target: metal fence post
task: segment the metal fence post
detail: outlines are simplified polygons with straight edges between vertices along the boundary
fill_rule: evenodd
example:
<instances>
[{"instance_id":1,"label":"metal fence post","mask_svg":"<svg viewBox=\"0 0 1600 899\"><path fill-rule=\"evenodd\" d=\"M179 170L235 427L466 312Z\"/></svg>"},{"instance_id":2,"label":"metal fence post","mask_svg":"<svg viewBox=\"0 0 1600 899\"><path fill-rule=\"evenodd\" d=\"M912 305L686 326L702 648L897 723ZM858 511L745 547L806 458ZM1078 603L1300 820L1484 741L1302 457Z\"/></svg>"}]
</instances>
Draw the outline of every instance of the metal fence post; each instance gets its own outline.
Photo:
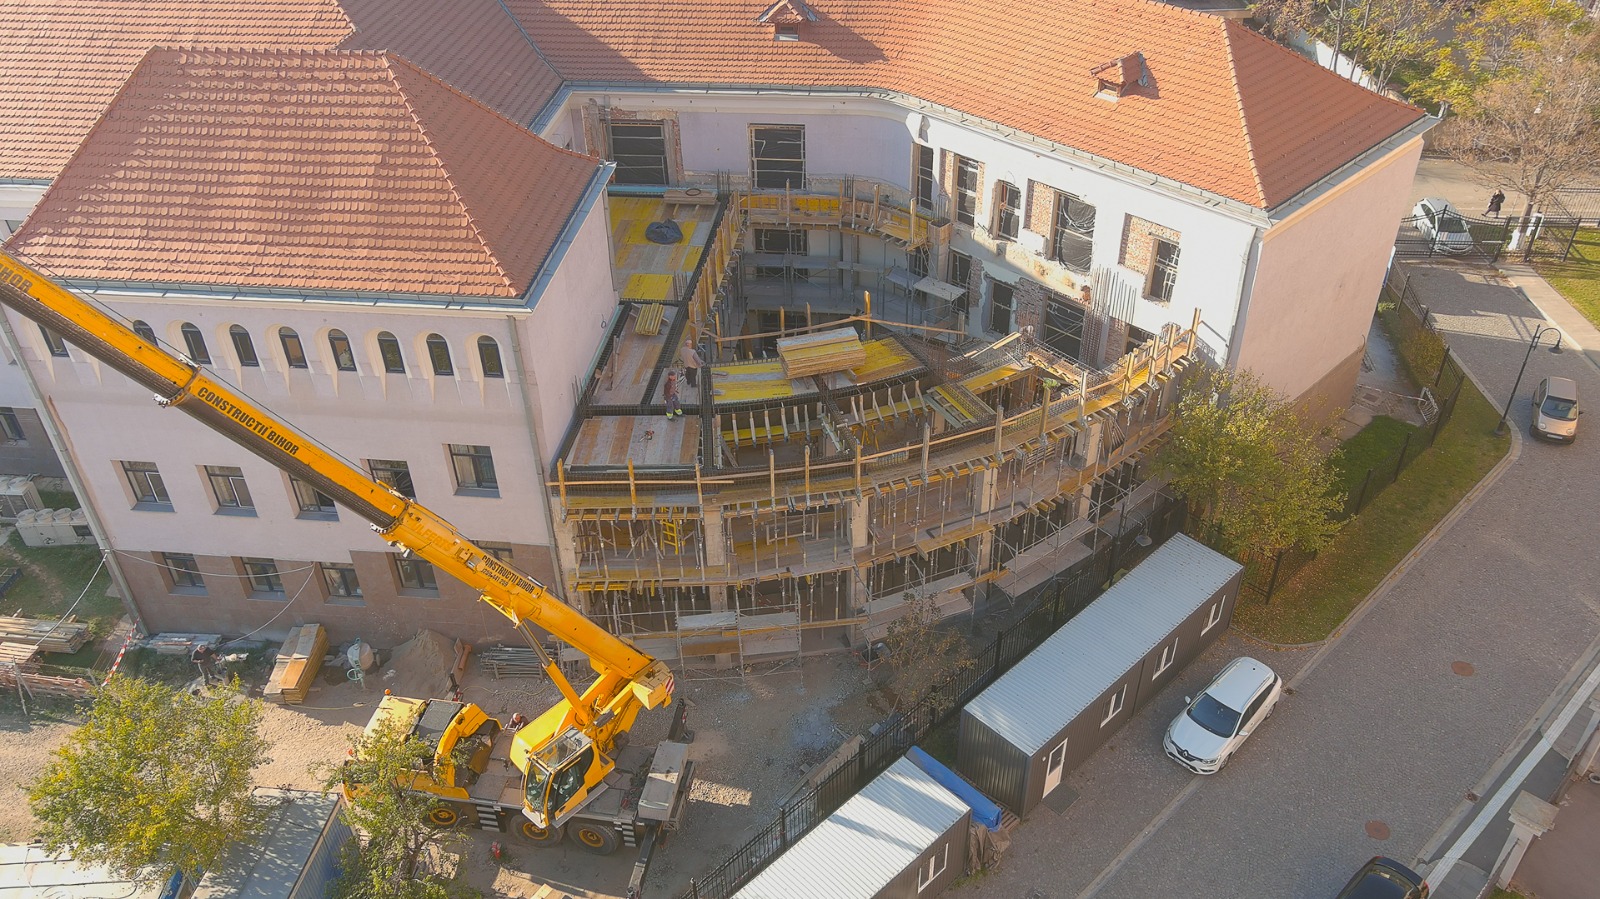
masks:
<instances>
[{"instance_id":1,"label":"metal fence post","mask_svg":"<svg viewBox=\"0 0 1600 899\"><path fill-rule=\"evenodd\" d=\"M785 805L780 806L779 826L780 846L786 849L790 846L789 840L787 820L788 807Z\"/></svg>"},{"instance_id":2,"label":"metal fence post","mask_svg":"<svg viewBox=\"0 0 1600 899\"><path fill-rule=\"evenodd\" d=\"M1446 366L1450 360L1451 349L1447 346L1432 386L1437 389L1442 377Z\"/></svg>"},{"instance_id":3,"label":"metal fence post","mask_svg":"<svg viewBox=\"0 0 1600 899\"><path fill-rule=\"evenodd\" d=\"M1405 467L1405 455L1408 450L1411 439L1411 434L1407 433L1401 448L1396 466L1395 473L1391 480L1391 484L1395 483Z\"/></svg>"},{"instance_id":4,"label":"metal fence post","mask_svg":"<svg viewBox=\"0 0 1600 899\"><path fill-rule=\"evenodd\" d=\"M1366 496L1372 477L1373 469L1369 468L1360 488L1354 510L1351 515L1359 514L1364 507Z\"/></svg>"},{"instance_id":5,"label":"metal fence post","mask_svg":"<svg viewBox=\"0 0 1600 899\"><path fill-rule=\"evenodd\" d=\"M1281 562L1286 550L1279 550L1275 556L1272 570L1267 587L1264 601L1270 603L1271 599L1275 592L1275 588Z\"/></svg>"}]
</instances>

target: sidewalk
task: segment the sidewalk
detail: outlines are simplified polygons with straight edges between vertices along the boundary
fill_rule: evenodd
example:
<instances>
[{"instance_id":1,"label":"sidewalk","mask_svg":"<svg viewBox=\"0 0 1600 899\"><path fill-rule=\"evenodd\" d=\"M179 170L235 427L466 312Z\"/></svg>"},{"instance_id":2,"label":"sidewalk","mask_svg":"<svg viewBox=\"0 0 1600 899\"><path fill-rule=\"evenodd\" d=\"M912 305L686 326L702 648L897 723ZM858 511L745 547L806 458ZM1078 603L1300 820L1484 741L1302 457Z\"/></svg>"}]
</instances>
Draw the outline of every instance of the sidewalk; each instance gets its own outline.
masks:
<instances>
[{"instance_id":1,"label":"sidewalk","mask_svg":"<svg viewBox=\"0 0 1600 899\"><path fill-rule=\"evenodd\" d=\"M1576 349L1600 371L1600 331L1532 268L1525 263L1501 261L1497 267L1547 319L1556 325L1563 333L1563 349Z\"/></svg>"}]
</instances>

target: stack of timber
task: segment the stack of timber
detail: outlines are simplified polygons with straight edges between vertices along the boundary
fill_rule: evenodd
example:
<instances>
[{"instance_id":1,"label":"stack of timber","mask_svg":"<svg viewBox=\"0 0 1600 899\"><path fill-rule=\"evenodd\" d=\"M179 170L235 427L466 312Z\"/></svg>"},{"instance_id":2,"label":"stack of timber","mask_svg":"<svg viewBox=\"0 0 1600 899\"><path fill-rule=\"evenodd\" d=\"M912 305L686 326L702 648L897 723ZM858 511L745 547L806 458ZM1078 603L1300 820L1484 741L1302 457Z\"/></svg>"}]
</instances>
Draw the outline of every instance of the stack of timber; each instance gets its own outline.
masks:
<instances>
[{"instance_id":1,"label":"stack of timber","mask_svg":"<svg viewBox=\"0 0 1600 899\"><path fill-rule=\"evenodd\" d=\"M263 695L273 702L296 704L303 703L320 670L327 648L327 632L320 624L307 624L292 629L278 655Z\"/></svg>"},{"instance_id":2,"label":"stack of timber","mask_svg":"<svg viewBox=\"0 0 1600 899\"><path fill-rule=\"evenodd\" d=\"M523 647L496 647L480 651L479 655L481 667L497 679L512 677L540 677L545 675L544 664L535 649Z\"/></svg>"},{"instance_id":3,"label":"stack of timber","mask_svg":"<svg viewBox=\"0 0 1600 899\"><path fill-rule=\"evenodd\" d=\"M144 646L153 650L160 655L182 655L189 658L195 649L202 645L216 646L221 640L221 634L204 634L164 632L144 640Z\"/></svg>"},{"instance_id":4,"label":"stack of timber","mask_svg":"<svg viewBox=\"0 0 1600 899\"><path fill-rule=\"evenodd\" d=\"M9 641L0 641L0 671L15 668L19 668L23 670L31 670L37 667L37 660L40 650L36 645Z\"/></svg>"},{"instance_id":5,"label":"stack of timber","mask_svg":"<svg viewBox=\"0 0 1600 899\"><path fill-rule=\"evenodd\" d=\"M78 651L89 638L89 625L69 619L65 621L47 620L10 616L0 618L0 640L33 645L45 652L70 653Z\"/></svg>"},{"instance_id":6,"label":"stack of timber","mask_svg":"<svg viewBox=\"0 0 1600 899\"><path fill-rule=\"evenodd\" d=\"M7 666L0 666L0 690L22 690L29 696L40 695L72 699L88 699L92 696L96 688L94 683L82 677L51 676Z\"/></svg>"},{"instance_id":7,"label":"stack of timber","mask_svg":"<svg viewBox=\"0 0 1600 899\"><path fill-rule=\"evenodd\" d=\"M866 350L855 330L850 328L839 328L800 336L778 339L777 344L786 377L795 379L849 370L864 365L867 357Z\"/></svg>"}]
</instances>

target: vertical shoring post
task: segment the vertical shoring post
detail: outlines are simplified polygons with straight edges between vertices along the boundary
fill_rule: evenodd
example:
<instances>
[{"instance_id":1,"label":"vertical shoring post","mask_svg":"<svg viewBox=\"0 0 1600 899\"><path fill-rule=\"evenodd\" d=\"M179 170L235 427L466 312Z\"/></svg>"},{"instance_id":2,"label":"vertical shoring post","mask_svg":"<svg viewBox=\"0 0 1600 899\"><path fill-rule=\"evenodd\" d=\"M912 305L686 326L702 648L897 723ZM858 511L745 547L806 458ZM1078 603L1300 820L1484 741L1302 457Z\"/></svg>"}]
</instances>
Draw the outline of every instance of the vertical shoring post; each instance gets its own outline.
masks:
<instances>
[{"instance_id":1,"label":"vertical shoring post","mask_svg":"<svg viewBox=\"0 0 1600 899\"><path fill-rule=\"evenodd\" d=\"M811 472L810 465L811 455L809 443L804 447L803 467L804 465L804 506L809 509L811 492L810 488L811 482Z\"/></svg>"}]
</instances>

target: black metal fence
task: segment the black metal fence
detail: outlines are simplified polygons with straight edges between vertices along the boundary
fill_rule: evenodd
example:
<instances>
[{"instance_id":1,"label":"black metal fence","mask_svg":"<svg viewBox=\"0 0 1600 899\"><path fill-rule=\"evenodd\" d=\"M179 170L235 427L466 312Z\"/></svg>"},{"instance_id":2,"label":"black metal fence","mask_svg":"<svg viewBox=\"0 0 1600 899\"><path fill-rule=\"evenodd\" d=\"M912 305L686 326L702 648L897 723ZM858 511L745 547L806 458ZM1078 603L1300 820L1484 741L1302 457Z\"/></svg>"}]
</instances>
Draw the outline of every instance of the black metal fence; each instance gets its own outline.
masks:
<instances>
[{"instance_id":1,"label":"black metal fence","mask_svg":"<svg viewBox=\"0 0 1600 899\"><path fill-rule=\"evenodd\" d=\"M1489 218L1458 217L1466 231L1447 225L1443 231L1423 216L1411 216L1403 219L1395 241L1395 256L1409 258L1451 258L1492 263L1504 260L1533 260L1566 261L1586 219L1576 216L1559 216L1536 214L1529 219L1531 236L1514 245L1514 239L1523 229L1524 218L1517 216Z\"/></svg>"},{"instance_id":2,"label":"black metal fence","mask_svg":"<svg viewBox=\"0 0 1600 899\"><path fill-rule=\"evenodd\" d=\"M1585 227L1600 227L1600 187L1578 187L1556 191L1551 198L1550 207L1561 216L1579 220Z\"/></svg>"},{"instance_id":3,"label":"black metal fence","mask_svg":"<svg viewBox=\"0 0 1600 899\"><path fill-rule=\"evenodd\" d=\"M974 656L977 663L936 682L916 705L890 716L874 728L851 759L825 778L820 784L782 805L775 819L718 866L692 881L680 899L729 899L759 871L896 761L909 747L923 741L935 729L952 721L967 703L1100 595L1119 568L1131 568L1149 549L1183 528L1185 511L1182 502L1162 497L1144 529L1130 530L1119 539L1108 539L1090 556L1028 595L1021 616Z\"/></svg>"}]
</instances>

